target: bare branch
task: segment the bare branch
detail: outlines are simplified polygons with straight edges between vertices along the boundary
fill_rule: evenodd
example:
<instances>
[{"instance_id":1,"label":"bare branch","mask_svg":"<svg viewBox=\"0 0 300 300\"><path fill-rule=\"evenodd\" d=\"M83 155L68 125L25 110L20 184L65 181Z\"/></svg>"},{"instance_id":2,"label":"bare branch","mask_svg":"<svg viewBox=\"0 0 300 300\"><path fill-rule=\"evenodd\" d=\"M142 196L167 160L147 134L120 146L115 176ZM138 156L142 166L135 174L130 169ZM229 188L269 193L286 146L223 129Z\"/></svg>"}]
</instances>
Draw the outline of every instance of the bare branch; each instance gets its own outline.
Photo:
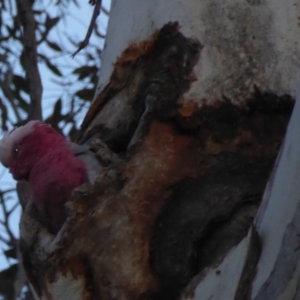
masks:
<instances>
[{"instance_id":1,"label":"bare branch","mask_svg":"<svg viewBox=\"0 0 300 300\"><path fill-rule=\"evenodd\" d=\"M79 47L71 56L73 59L77 53L78 53L88 45L89 41L90 38L98 16L100 13L101 6L102 2L102 0L98 0L96 1L92 1L89 3L94 4L95 2L95 5L92 17L86 34L85 39L81 42ZM20 1L22 0L18 0Z\"/></svg>"},{"instance_id":2,"label":"bare branch","mask_svg":"<svg viewBox=\"0 0 300 300\"><path fill-rule=\"evenodd\" d=\"M0 241L2 241L4 243L8 245L9 244L9 240L7 240L0 235Z\"/></svg>"},{"instance_id":3,"label":"bare branch","mask_svg":"<svg viewBox=\"0 0 300 300\"><path fill-rule=\"evenodd\" d=\"M10 239L11 240L7 243L12 246L16 246L17 240L11 230L9 224L9 215L10 213L7 208L3 197L3 193L1 193L0 198L0 202L3 212L3 221L1 221L1 224L4 226L7 233Z\"/></svg>"},{"instance_id":4,"label":"bare branch","mask_svg":"<svg viewBox=\"0 0 300 300\"><path fill-rule=\"evenodd\" d=\"M9 87L5 86L6 85L1 82L0 81L0 86L3 92L6 97L6 98L11 105L11 107L14 113L18 123L19 122L22 120L17 107L14 101L13 93L12 92ZM4 105L1 100L1 107L5 106Z\"/></svg>"},{"instance_id":5,"label":"bare branch","mask_svg":"<svg viewBox=\"0 0 300 300\"><path fill-rule=\"evenodd\" d=\"M37 44L35 32L36 30L36 25L33 11L32 7L34 1L28 0L16 0L17 4L19 19L21 24L23 28L23 34L22 38L24 47L24 64L26 75L29 85L30 102L28 118L31 119L37 119L42 120L41 98L42 96L42 84L38 68L37 59Z\"/></svg>"}]
</instances>

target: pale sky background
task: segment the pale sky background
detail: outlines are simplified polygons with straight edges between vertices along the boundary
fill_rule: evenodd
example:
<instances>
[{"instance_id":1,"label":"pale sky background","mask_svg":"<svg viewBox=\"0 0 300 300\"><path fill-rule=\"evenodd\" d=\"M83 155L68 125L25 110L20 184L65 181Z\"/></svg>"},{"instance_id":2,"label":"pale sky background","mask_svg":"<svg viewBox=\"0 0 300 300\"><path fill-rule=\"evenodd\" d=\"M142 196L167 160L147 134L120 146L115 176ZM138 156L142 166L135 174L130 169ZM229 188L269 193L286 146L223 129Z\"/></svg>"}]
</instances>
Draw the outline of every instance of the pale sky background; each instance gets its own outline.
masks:
<instances>
[{"instance_id":1,"label":"pale sky background","mask_svg":"<svg viewBox=\"0 0 300 300\"><path fill-rule=\"evenodd\" d=\"M67 32L76 41L82 41L85 36L94 7L88 4L88 0L84 1L80 0L78 3L79 7L71 6L65 22L59 22L57 29L53 29L49 34L53 39L58 40L64 45L68 45L68 49L72 49L70 42L63 37L62 32ZM54 81L68 80L71 78L60 77L54 76L45 65L40 64L39 69L41 74L43 85L43 98L42 105L44 119L52 113L53 105L62 93L62 89ZM68 69L72 68L82 61L79 54L73 59L68 55L56 55L54 62L59 64L64 74L68 74ZM0 169L0 180L1 190L6 190L15 186L15 182L7 170L1 166ZM22 208L18 207L14 212L10 218L10 226L17 238L19 230L19 220ZM47 12L53 16L57 15L57 11L58 7L54 5L55 1L36 1L36 6L42 5L47 8ZM7 268L10 264L15 262L7 259L1 252L6 249L4 244L0 242L0 270ZM105 34L108 19L104 14L100 14L97 21L100 26L100 32ZM68 94L72 93L72 87L67 87L63 93L63 111L67 113L68 107ZM6 195L8 201L6 201L8 207L13 207L17 202L15 193L10 193ZM79 125L80 124L86 112L88 104L78 116L77 120ZM103 0L102 4L108 11L110 8L110 0ZM74 77L73 86L74 91L80 89L80 83L76 83L76 77ZM99 43L99 39L96 39L92 36L90 40L92 44ZM3 219L3 214L1 206L0 209L0 219ZM0 234L5 238L2 228L0 226ZM103 48L103 40L98 47ZM43 48L39 48L39 51L43 52ZM75 46L72 46L75 52ZM4 133L1 132L0 137Z\"/></svg>"}]
</instances>

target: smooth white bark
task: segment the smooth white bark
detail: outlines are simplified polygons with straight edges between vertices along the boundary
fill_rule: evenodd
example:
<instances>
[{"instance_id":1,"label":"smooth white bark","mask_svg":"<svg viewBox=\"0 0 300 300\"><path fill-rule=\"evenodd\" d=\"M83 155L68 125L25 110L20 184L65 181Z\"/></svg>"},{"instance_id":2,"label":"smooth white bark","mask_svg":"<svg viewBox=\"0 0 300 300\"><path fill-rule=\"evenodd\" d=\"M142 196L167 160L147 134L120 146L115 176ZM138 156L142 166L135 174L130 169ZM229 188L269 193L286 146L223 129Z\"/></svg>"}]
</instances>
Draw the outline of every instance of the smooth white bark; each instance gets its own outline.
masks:
<instances>
[{"instance_id":1,"label":"smooth white bark","mask_svg":"<svg viewBox=\"0 0 300 300\"><path fill-rule=\"evenodd\" d=\"M255 84L263 90L269 90L279 95L286 94L295 96L295 90L297 75L300 65L300 30L298 17L300 12L300 4L292 0L281 1L277 0L250 0L246 1L232 0L221 1L211 0L200 1L196 0L171 0L167 1L151 0L113 0L112 3L105 50L103 54L103 61L98 89L99 93L108 82L113 69L113 65L117 58L130 44L139 42L150 37L154 31L169 22L179 22L181 32L188 37L197 38L204 47L201 53L201 57L196 67L196 74L198 79L185 97L197 100L201 103L201 99L212 101L218 100L223 95L235 102L240 102L247 98L249 93Z\"/></svg>"},{"instance_id":2,"label":"smooth white bark","mask_svg":"<svg viewBox=\"0 0 300 300\"><path fill-rule=\"evenodd\" d=\"M300 137L300 97L299 90L295 107L288 128L285 140L279 160L274 173L270 180L266 191L263 205L257 219L256 226L263 242L263 249L258 266L258 272L253 287L253 298L258 299L263 299L259 291L269 277L269 287L263 288L269 290L267 294L274 293L274 297L284 297L284 299L292 299L299 283L300 239ZM278 283L284 286L279 289ZM283 285L284 280L287 285Z\"/></svg>"},{"instance_id":3,"label":"smooth white bark","mask_svg":"<svg viewBox=\"0 0 300 300\"><path fill-rule=\"evenodd\" d=\"M250 230L246 238L236 247L232 249L220 264L217 268L208 270L207 274L203 280L199 284L195 290L194 296L189 299L200 300L215 300L234 299L238 286L242 272L246 259L252 230Z\"/></svg>"}]
</instances>

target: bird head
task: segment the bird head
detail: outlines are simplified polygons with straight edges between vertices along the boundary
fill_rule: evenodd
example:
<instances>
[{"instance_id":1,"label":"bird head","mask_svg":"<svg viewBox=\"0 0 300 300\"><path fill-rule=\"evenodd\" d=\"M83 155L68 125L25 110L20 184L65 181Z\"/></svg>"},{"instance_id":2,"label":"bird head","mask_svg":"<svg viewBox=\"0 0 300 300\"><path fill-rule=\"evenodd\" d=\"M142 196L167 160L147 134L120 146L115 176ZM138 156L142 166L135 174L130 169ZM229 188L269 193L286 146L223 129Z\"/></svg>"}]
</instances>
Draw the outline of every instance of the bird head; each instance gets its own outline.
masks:
<instances>
[{"instance_id":1,"label":"bird head","mask_svg":"<svg viewBox=\"0 0 300 300\"><path fill-rule=\"evenodd\" d=\"M28 180L30 172L35 163L41 159L45 155L57 147L58 143L66 145L66 139L53 129L50 125L44 124L39 121L31 121L24 125L13 129L4 136L0 142L0 162L10 170L15 180Z\"/></svg>"}]
</instances>

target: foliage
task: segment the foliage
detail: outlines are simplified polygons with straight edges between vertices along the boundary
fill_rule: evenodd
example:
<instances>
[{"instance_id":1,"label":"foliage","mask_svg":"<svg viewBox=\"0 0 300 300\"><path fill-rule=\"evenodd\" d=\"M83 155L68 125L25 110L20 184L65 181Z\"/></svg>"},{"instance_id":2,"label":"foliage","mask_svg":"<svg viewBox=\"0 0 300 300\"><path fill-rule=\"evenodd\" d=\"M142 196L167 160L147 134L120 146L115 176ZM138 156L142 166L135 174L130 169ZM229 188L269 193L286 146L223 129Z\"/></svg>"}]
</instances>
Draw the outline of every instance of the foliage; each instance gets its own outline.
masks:
<instances>
[{"instance_id":1,"label":"foliage","mask_svg":"<svg viewBox=\"0 0 300 300\"><path fill-rule=\"evenodd\" d=\"M76 134L80 123L93 97L101 64L100 56L104 41L105 27L108 17L108 11L102 6L100 17L94 26L93 34L88 46L82 50L73 58L70 57L78 48L85 35L94 8L87 1L69 0L46 1L40 0L2 0L0 4L0 105L1 115L0 126L2 133L13 127L24 123L30 119L39 116L38 109L40 105L44 121L50 124L55 128L68 136L72 139ZM16 212L20 212L20 208L16 198L14 189L3 184L3 177L4 171L2 171L2 182L0 188L0 226L0 244L5 258L11 262L11 258L17 260L17 238L11 228L12 223L11 216L16 220ZM19 291L24 285L20 270L14 262L10 267L0 273L0 299L2 294L5 299L15 299L14 292L14 284ZM20 299L28 299L23 287L23 293ZM88 11L89 15L78 13L83 10ZM38 89L43 97L39 97ZM42 79L39 84L39 75ZM106 7L110 2L106 1Z\"/></svg>"}]
</instances>

